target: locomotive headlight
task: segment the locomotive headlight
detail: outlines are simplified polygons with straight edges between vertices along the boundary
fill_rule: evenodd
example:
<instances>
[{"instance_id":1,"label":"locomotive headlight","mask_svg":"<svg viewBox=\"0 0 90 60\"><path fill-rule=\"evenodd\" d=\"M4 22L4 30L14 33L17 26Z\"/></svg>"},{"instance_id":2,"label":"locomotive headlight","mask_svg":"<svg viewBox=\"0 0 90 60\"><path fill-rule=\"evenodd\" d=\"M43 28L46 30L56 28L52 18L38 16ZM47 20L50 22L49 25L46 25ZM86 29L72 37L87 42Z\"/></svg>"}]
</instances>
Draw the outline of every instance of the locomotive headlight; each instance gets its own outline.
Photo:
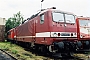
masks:
<instances>
[{"instance_id":1,"label":"locomotive headlight","mask_svg":"<svg viewBox=\"0 0 90 60\"><path fill-rule=\"evenodd\" d=\"M74 35L77 35L75 32Z\"/></svg>"},{"instance_id":2,"label":"locomotive headlight","mask_svg":"<svg viewBox=\"0 0 90 60\"><path fill-rule=\"evenodd\" d=\"M59 35L57 33L53 33L53 37L57 37Z\"/></svg>"},{"instance_id":3,"label":"locomotive headlight","mask_svg":"<svg viewBox=\"0 0 90 60\"><path fill-rule=\"evenodd\" d=\"M71 36L73 36L73 33L71 33Z\"/></svg>"},{"instance_id":4,"label":"locomotive headlight","mask_svg":"<svg viewBox=\"0 0 90 60\"><path fill-rule=\"evenodd\" d=\"M80 38L83 38L82 34L81 36L80 34Z\"/></svg>"},{"instance_id":5,"label":"locomotive headlight","mask_svg":"<svg viewBox=\"0 0 90 60\"><path fill-rule=\"evenodd\" d=\"M77 33L73 33L73 36L76 37L77 37Z\"/></svg>"}]
</instances>

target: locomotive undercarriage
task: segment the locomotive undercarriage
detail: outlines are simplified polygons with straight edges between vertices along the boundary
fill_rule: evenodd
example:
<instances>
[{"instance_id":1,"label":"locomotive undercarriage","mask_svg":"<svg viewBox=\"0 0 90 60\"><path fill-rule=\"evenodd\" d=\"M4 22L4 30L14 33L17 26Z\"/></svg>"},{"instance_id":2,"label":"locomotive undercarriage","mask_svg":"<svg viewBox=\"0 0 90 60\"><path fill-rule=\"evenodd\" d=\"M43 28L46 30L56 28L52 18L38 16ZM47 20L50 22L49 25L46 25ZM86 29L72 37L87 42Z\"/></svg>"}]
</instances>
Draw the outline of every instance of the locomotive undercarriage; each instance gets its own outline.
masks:
<instances>
[{"instance_id":1,"label":"locomotive undercarriage","mask_svg":"<svg viewBox=\"0 0 90 60\"><path fill-rule=\"evenodd\" d=\"M90 44L90 41L76 41L78 42L70 41L65 41L55 42L54 41L52 45L48 45L38 44L27 42L23 42L19 41L11 40L12 43L15 43L26 48L28 48L38 51L36 52L41 52L43 54L50 54L55 56L59 55L60 57L63 56L67 56L65 55L72 56L75 51L79 52L80 51L88 51L86 50L90 51L90 46L89 48Z\"/></svg>"},{"instance_id":2,"label":"locomotive undercarriage","mask_svg":"<svg viewBox=\"0 0 90 60\"><path fill-rule=\"evenodd\" d=\"M80 40L77 44L76 46L77 48L76 52L77 51L90 51L90 41L88 40Z\"/></svg>"},{"instance_id":3,"label":"locomotive undercarriage","mask_svg":"<svg viewBox=\"0 0 90 60\"><path fill-rule=\"evenodd\" d=\"M37 44L34 44L32 48L35 50L37 50L37 51L42 53L45 54L52 54L50 55L55 56L59 55L59 57L66 56L73 56L73 54L76 49L76 47L74 43L72 42L66 41L62 41L64 42L55 42L51 45L43 45L39 44L41 45Z\"/></svg>"},{"instance_id":4,"label":"locomotive undercarriage","mask_svg":"<svg viewBox=\"0 0 90 60\"><path fill-rule=\"evenodd\" d=\"M35 51L40 52L43 54L52 54L50 55L55 56L59 55L59 57L66 56L66 55L71 56L72 56L73 52L75 49L75 44L74 46L73 42L66 41L60 42L54 42L52 45L48 45L38 44L28 42L24 42L12 40L10 40L10 42L15 43L23 47L35 50Z\"/></svg>"},{"instance_id":5,"label":"locomotive undercarriage","mask_svg":"<svg viewBox=\"0 0 90 60\"><path fill-rule=\"evenodd\" d=\"M54 42L52 46L51 44L49 47L49 51L55 54L58 54L62 56L65 55L72 56L74 51L76 50L76 44L75 46L74 42L66 41L62 41L60 42Z\"/></svg>"}]
</instances>

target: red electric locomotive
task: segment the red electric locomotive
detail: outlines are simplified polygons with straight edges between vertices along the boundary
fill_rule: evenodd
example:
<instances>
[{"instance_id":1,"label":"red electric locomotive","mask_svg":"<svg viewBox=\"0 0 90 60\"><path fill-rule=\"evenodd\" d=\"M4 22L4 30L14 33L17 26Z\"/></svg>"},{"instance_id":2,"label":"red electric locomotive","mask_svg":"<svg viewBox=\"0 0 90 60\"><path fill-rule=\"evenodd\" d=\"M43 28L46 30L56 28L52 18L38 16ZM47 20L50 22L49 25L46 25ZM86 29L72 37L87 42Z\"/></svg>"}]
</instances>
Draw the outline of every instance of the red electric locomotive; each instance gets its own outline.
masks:
<instances>
[{"instance_id":1,"label":"red electric locomotive","mask_svg":"<svg viewBox=\"0 0 90 60\"><path fill-rule=\"evenodd\" d=\"M12 29L7 32L7 36L9 40L14 40L14 35L15 37L14 33L15 35L14 31L14 28Z\"/></svg>"},{"instance_id":2,"label":"red electric locomotive","mask_svg":"<svg viewBox=\"0 0 90 60\"><path fill-rule=\"evenodd\" d=\"M88 17L79 17L76 19L77 23L77 31L78 35L79 47L80 49L78 50L85 50L90 48L89 46L90 44L90 18Z\"/></svg>"},{"instance_id":3,"label":"red electric locomotive","mask_svg":"<svg viewBox=\"0 0 90 60\"><path fill-rule=\"evenodd\" d=\"M54 53L69 53L74 50L76 50L76 43L75 43L77 40L77 29L75 15L71 13L67 12L62 12L64 11L57 10L53 8L47 8L49 9L44 9L38 13L34 15L30 18L29 18L22 24L15 28L14 29L14 40L17 41L21 42L25 42L27 46L30 45L29 47L37 48L42 51L48 51Z\"/></svg>"}]
</instances>

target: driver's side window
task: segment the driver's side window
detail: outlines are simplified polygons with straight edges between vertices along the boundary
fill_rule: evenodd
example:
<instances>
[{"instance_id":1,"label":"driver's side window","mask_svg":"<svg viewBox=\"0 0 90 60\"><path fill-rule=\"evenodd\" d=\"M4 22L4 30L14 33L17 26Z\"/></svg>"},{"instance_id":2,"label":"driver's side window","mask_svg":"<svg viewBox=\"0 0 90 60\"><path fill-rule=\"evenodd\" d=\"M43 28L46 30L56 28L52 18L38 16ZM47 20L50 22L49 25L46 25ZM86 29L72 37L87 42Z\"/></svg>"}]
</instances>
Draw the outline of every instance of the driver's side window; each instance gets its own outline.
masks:
<instances>
[{"instance_id":1,"label":"driver's side window","mask_svg":"<svg viewBox=\"0 0 90 60\"><path fill-rule=\"evenodd\" d=\"M41 14L40 17L40 24L43 24L44 22L44 14Z\"/></svg>"}]
</instances>

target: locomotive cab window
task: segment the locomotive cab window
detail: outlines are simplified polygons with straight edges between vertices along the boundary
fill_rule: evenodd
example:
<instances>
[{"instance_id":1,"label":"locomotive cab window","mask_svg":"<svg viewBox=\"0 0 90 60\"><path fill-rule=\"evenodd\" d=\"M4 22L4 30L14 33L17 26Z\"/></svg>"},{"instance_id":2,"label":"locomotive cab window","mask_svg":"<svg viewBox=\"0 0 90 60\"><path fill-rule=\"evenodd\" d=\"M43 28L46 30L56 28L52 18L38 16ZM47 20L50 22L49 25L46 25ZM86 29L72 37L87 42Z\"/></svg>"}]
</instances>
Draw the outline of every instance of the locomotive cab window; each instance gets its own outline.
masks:
<instances>
[{"instance_id":1,"label":"locomotive cab window","mask_svg":"<svg viewBox=\"0 0 90 60\"><path fill-rule=\"evenodd\" d=\"M44 22L44 14L40 15L40 24L43 24Z\"/></svg>"},{"instance_id":2,"label":"locomotive cab window","mask_svg":"<svg viewBox=\"0 0 90 60\"><path fill-rule=\"evenodd\" d=\"M70 14L65 14L65 19L66 23L75 23L75 16Z\"/></svg>"},{"instance_id":3,"label":"locomotive cab window","mask_svg":"<svg viewBox=\"0 0 90 60\"><path fill-rule=\"evenodd\" d=\"M90 21L86 20L79 20L80 26L90 26Z\"/></svg>"},{"instance_id":4,"label":"locomotive cab window","mask_svg":"<svg viewBox=\"0 0 90 60\"><path fill-rule=\"evenodd\" d=\"M53 15L53 21L58 22L64 22L64 14L59 12L54 12Z\"/></svg>"}]
</instances>

